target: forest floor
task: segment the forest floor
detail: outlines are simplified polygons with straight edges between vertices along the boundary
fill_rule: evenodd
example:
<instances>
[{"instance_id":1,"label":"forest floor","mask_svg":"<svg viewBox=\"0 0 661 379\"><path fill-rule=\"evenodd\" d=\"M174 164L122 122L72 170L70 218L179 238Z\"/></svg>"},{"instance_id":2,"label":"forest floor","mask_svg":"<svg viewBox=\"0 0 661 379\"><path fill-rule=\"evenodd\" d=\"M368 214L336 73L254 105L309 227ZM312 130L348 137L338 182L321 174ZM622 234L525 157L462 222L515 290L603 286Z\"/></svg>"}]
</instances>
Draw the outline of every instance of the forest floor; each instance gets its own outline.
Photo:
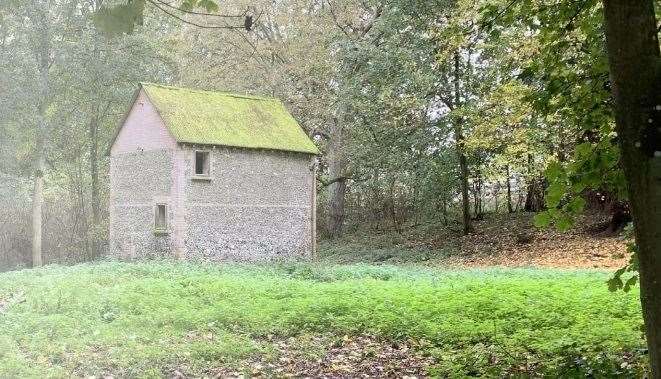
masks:
<instances>
[{"instance_id":1,"label":"forest floor","mask_svg":"<svg viewBox=\"0 0 661 379\"><path fill-rule=\"evenodd\" d=\"M628 260L625 238L597 233L604 220L594 215L586 216L568 233L533 228L531 214L489 216L475 224L476 232L466 237L439 225L417 225L396 233L372 229L352 230L342 239L320 243L318 262L260 265L210 264L158 261L135 263L103 262L0 273L0 377L92 377L101 378L148 377L186 378L197 377L478 377L643 377L646 366L637 288L628 293L610 293L605 281Z\"/></svg>"},{"instance_id":2,"label":"forest floor","mask_svg":"<svg viewBox=\"0 0 661 379\"><path fill-rule=\"evenodd\" d=\"M0 274L0 377L190 378L195 377L427 377L642 377L646 369L644 343L639 329L642 322L637 291L610 293L606 285L608 271L507 268L440 269L366 264L340 265L294 263L270 265L209 264L159 261L136 263L102 262L67 267L53 266Z\"/></svg>"},{"instance_id":3,"label":"forest floor","mask_svg":"<svg viewBox=\"0 0 661 379\"><path fill-rule=\"evenodd\" d=\"M372 227L350 230L345 237L334 241L325 241L320 244L319 254L322 261L340 263L364 263L414 264L418 263L443 267L541 267L575 269L582 268L618 269L627 264L630 255L627 250L627 239L619 235L608 234L600 231L607 220L607 216L600 214L583 215L578 219L574 228L567 232L561 232L552 228L540 229L533 226L533 214L527 213L486 215L484 219L474 223L475 232L463 237L458 231L458 225L448 227L436 224L404 227L401 234L394 232L392 228L377 229Z\"/></svg>"}]
</instances>

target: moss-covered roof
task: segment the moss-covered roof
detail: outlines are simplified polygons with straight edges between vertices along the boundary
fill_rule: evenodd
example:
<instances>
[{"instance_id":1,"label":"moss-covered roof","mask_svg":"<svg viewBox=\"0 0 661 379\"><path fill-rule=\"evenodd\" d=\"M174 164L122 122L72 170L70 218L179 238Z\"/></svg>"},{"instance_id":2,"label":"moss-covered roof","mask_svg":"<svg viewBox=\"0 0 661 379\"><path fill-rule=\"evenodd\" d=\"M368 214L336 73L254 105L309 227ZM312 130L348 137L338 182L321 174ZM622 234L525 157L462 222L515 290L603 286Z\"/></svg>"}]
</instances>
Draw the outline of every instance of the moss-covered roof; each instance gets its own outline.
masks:
<instances>
[{"instance_id":1,"label":"moss-covered roof","mask_svg":"<svg viewBox=\"0 0 661 379\"><path fill-rule=\"evenodd\" d=\"M140 83L142 87L176 140L181 143L230 146L248 148L267 149L319 154L318 149L281 102L278 99L180 88L147 83Z\"/></svg>"}]
</instances>

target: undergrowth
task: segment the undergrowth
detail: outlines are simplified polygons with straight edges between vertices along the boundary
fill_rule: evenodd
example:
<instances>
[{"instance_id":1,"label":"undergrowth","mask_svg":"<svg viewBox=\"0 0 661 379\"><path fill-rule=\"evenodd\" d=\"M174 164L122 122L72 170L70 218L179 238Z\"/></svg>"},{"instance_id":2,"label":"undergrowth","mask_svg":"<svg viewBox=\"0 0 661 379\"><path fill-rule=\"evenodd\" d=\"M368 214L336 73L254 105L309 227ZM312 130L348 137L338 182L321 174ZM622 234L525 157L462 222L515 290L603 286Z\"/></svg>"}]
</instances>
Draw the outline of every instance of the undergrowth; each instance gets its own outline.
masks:
<instances>
[{"instance_id":1,"label":"undergrowth","mask_svg":"<svg viewBox=\"0 0 661 379\"><path fill-rule=\"evenodd\" d=\"M438 360L433 372L441 376L562 376L589 375L597 377L638 376L643 372L645 356L639 327L641 320L637 293L610 293L605 284L608 272L525 269L492 269L451 271L371 265L323 266L308 264L252 265L211 265L167 262L129 263L107 262L66 267L55 266L0 274L0 373L0 377L55 377L111 374L117 377L162 376L176 370L192 375L212 374L219 367L240 367L241 361L256 355L277 359L269 342L271 336L292 337L307 335L372 335L387 341L406 340Z\"/></svg>"}]
</instances>

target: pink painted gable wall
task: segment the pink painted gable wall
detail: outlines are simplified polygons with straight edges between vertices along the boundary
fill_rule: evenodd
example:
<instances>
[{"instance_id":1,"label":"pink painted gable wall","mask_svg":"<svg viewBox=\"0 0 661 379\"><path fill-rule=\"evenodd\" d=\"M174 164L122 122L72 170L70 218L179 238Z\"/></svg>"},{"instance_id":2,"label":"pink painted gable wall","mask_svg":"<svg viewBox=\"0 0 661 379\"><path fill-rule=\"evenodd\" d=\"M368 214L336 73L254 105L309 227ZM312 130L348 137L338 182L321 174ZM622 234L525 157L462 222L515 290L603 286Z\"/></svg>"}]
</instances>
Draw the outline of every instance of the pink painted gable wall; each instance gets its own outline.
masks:
<instances>
[{"instance_id":1,"label":"pink painted gable wall","mask_svg":"<svg viewBox=\"0 0 661 379\"><path fill-rule=\"evenodd\" d=\"M135 152L141 150L146 151L153 150L176 149L177 144L143 90L141 89L111 149L111 155Z\"/></svg>"}]
</instances>

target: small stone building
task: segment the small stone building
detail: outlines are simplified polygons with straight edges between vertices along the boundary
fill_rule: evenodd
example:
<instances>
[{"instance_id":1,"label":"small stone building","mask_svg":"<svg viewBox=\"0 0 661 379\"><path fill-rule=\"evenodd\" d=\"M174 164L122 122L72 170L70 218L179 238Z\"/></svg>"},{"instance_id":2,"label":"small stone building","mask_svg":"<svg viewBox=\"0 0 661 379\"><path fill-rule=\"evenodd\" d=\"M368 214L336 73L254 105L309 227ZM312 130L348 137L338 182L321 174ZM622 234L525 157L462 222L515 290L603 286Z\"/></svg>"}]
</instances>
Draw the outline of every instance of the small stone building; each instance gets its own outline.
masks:
<instances>
[{"instance_id":1,"label":"small stone building","mask_svg":"<svg viewBox=\"0 0 661 379\"><path fill-rule=\"evenodd\" d=\"M110 254L121 258L170 257L219 260L247 260L251 261L310 257L315 251L315 176L314 171L317 148L280 101L270 98L204 91L142 83L110 146Z\"/></svg>"}]
</instances>

